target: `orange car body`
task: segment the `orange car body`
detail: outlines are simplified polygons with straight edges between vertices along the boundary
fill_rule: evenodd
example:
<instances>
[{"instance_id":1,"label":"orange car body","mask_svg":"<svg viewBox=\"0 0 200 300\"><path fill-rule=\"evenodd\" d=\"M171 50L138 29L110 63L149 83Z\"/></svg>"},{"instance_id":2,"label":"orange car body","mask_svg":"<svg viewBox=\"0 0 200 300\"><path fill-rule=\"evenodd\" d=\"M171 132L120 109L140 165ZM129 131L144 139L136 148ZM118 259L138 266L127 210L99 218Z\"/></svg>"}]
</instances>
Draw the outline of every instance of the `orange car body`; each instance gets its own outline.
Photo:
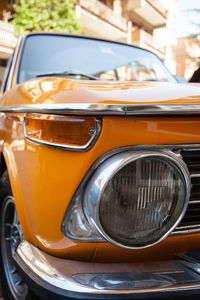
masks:
<instances>
[{"instance_id":1,"label":"orange car body","mask_svg":"<svg viewBox=\"0 0 200 300\"><path fill-rule=\"evenodd\" d=\"M25 240L36 247L53 256L70 260L111 263L141 262L172 259L177 253L195 250L199 247L200 233L185 234L169 236L164 240L157 244L148 248L135 250L124 249L106 242L92 243L73 241L64 236L61 229L64 217L73 196L90 168L98 158L113 150L125 147L148 146L200 144L200 118L199 114L200 102L200 86L196 84L183 84L156 82L84 81L58 77L46 77L29 80L19 85L16 84L17 68L21 44L19 44L9 90L2 95L0 102L0 124L1 166L5 162L8 171L17 209ZM100 135L94 146L88 151L78 152L49 147L29 141L25 136L24 123L24 117L27 112L26 107L36 108L36 112L43 107L50 108L68 106L75 109L84 104L91 108L89 115L98 116L101 120L102 126ZM108 106L116 109L126 107L130 108L133 113L102 113ZM75 115L71 110L66 110L65 115ZM76 115L80 116L88 114L77 110ZM146 109L150 109L153 113L145 113ZM161 113L154 110L160 108Z\"/></svg>"},{"instance_id":2,"label":"orange car body","mask_svg":"<svg viewBox=\"0 0 200 300\"><path fill-rule=\"evenodd\" d=\"M73 259L100 261L104 260L111 261L134 261L162 257L171 257L179 251L189 251L195 249L199 242L200 234L195 234L196 238L190 235L169 237L159 244L145 250L127 250L105 243L90 244L71 241L66 239L61 232L61 227L64 215L75 192L88 170L99 157L113 149L133 145L198 144L200 133L200 118L196 116L146 116L103 116L102 132L96 144L90 151L81 153L49 148L27 141L24 135L23 113L3 113L1 117L1 134L2 151L8 168L17 208L25 239L49 253L56 255ZM146 104L158 103L166 104L170 103L175 104L192 103L199 103L199 86L193 85L187 86L188 96L184 97L185 93L183 85L171 84L169 93L176 96L168 96L169 84L163 83L109 83L93 82L85 83L59 78L46 78L28 82L14 88L5 94L1 100L1 105L6 107L15 105L46 104L81 103L110 104L137 104L141 103ZM111 91L113 99L109 99ZM155 92L157 98L155 102L154 96ZM44 91L43 87L50 87Z\"/></svg>"}]
</instances>

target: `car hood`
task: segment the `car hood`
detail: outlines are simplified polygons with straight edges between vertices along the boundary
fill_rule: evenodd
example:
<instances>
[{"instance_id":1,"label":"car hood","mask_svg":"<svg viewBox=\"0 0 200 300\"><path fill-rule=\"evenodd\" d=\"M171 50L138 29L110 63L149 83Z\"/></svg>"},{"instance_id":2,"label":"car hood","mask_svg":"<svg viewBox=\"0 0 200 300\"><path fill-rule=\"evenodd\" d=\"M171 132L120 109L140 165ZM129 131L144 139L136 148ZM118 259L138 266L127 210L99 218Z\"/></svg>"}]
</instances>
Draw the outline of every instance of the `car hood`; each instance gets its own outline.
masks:
<instances>
[{"instance_id":1,"label":"car hood","mask_svg":"<svg viewBox=\"0 0 200 300\"><path fill-rule=\"evenodd\" d=\"M184 83L185 84L177 83L151 82L117 82L111 81L107 82L103 81L84 81L72 80L55 77L56 78L42 78L28 81L17 86L5 94L1 100L1 106L25 105L30 104L49 104L78 103L111 104L160 104L173 104L200 103L200 84Z\"/></svg>"}]
</instances>

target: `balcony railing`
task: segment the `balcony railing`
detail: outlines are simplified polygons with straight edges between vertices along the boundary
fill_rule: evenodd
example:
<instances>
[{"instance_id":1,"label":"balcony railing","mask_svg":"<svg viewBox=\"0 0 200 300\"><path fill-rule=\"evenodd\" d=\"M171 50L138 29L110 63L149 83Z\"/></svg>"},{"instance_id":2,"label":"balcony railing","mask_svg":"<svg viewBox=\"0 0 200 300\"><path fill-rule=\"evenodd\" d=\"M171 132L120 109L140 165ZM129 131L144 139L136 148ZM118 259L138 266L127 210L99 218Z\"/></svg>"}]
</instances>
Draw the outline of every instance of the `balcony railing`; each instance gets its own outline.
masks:
<instances>
[{"instance_id":1,"label":"balcony railing","mask_svg":"<svg viewBox=\"0 0 200 300\"><path fill-rule=\"evenodd\" d=\"M104 4L97 0L79 0L79 5L86 10L91 13L103 20L116 27L121 30L125 32L127 32L127 20L120 16L115 13L114 11Z\"/></svg>"},{"instance_id":2,"label":"balcony railing","mask_svg":"<svg viewBox=\"0 0 200 300\"><path fill-rule=\"evenodd\" d=\"M161 1L157 0L147 0L148 3L153 7L162 15L163 15L164 18L167 18L167 10L163 5Z\"/></svg>"},{"instance_id":3,"label":"balcony railing","mask_svg":"<svg viewBox=\"0 0 200 300\"><path fill-rule=\"evenodd\" d=\"M17 39L15 35L14 34L14 29L13 25L10 24L6 22L2 21L0 21L0 46L2 46L8 48L14 49L16 45L17 41Z\"/></svg>"},{"instance_id":4,"label":"balcony railing","mask_svg":"<svg viewBox=\"0 0 200 300\"><path fill-rule=\"evenodd\" d=\"M165 54L165 46L160 43L152 36L148 33L146 31L142 30L142 41L143 45L141 45L145 48L147 48L155 52L160 52L160 54Z\"/></svg>"},{"instance_id":5,"label":"balcony railing","mask_svg":"<svg viewBox=\"0 0 200 300\"><path fill-rule=\"evenodd\" d=\"M162 6L161 2L157 0L128 0L124 3L126 3L125 8L125 12L128 13L129 17L134 23L139 25L144 28L149 28L151 29L165 25L167 21L167 12Z\"/></svg>"}]
</instances>

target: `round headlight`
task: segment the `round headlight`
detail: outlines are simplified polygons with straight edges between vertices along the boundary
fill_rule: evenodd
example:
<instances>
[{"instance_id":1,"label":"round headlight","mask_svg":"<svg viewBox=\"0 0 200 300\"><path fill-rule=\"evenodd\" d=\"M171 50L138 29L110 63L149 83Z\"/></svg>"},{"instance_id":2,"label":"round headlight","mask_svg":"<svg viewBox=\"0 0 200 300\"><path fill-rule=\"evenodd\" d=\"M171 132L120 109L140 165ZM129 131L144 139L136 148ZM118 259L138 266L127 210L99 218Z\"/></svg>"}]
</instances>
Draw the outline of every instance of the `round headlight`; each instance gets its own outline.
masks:
<instances>
[{"instance_id":1,"label":"round headlight","mask_svg":"<svg viewBox=\"0 0 200 300\"><path fill-rule=\"evenodd\" d=\"M90 180L86 188L84 196L84 211L88 220L92 227L102 235L105 239L114 244L122 247L131 249L142 248L152 245L160 241L164 238L177 226L184 214L189 200L190 184L190 179L188 170L186 166L179 156L170 151L162 151L140 152L128 151L113 156L104 162L96 171Z\"/></svg>"}]
</instances>

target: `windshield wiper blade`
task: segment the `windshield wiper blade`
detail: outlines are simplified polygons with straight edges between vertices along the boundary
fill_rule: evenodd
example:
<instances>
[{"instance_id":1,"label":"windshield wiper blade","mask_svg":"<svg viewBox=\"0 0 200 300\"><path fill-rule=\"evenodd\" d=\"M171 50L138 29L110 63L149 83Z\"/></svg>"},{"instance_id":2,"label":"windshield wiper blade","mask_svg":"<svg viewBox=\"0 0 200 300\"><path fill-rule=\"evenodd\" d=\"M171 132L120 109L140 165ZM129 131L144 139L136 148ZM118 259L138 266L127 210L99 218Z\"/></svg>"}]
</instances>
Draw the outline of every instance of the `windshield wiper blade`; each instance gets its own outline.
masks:
<instances>
[{"instance_id":1,"label":"windshield wiper blade","mask_svg":"<svg viewBox=\"0 0 200 300\"><path fill-rule=\"evenodd\" d=\"M54 76L59 76L66 75L69 76L67 75L77 76L75 75L80 76L87 77L89 79L93 80L97 80L100 78L81 72L65 71L63 72L48 73L40 74L36 75L36 77Z\"/></svg>"}]
</instances>

